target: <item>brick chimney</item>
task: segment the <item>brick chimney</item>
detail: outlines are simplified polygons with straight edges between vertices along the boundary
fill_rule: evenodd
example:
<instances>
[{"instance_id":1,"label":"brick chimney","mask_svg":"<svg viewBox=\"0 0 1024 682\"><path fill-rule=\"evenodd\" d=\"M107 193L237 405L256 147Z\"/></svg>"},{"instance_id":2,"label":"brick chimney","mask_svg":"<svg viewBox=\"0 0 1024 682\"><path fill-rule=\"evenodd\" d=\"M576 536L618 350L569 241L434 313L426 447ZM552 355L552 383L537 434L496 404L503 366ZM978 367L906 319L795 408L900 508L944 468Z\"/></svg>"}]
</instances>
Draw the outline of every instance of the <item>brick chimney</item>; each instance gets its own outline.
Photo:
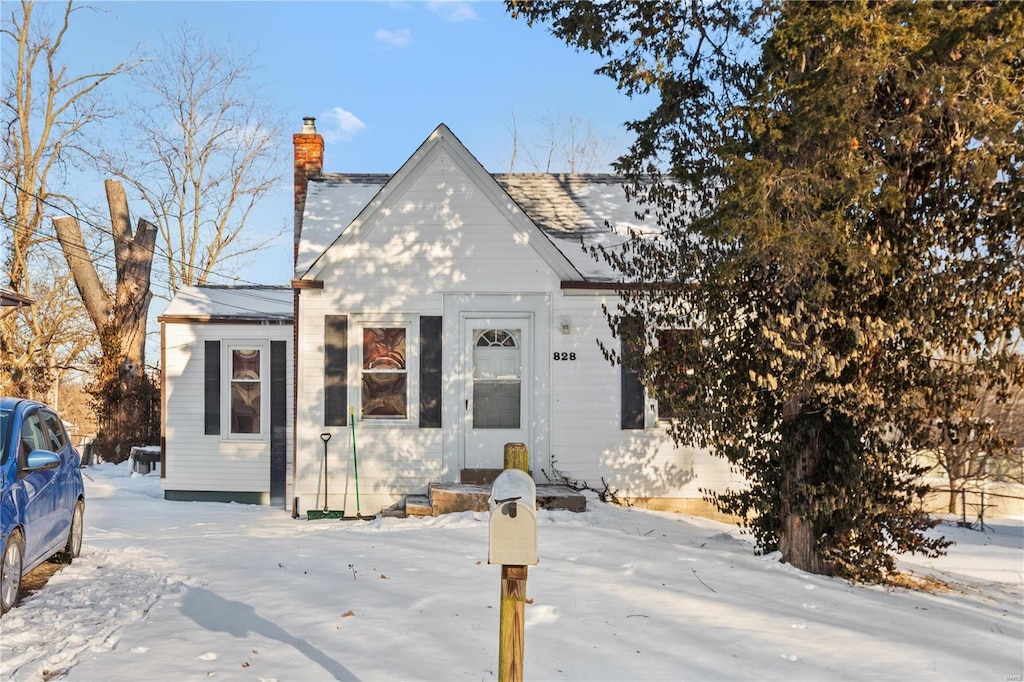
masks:
<instances>
[{"instance_id":1,"label":"brick chimney","mask_svg":"<svg viewBox=\"0 0 1024 682\"><path fill-rule=\"evenodd\" d=\"M323 169L324 141L321 135L316 132L314 117L304 117L301 133L293 134L294 159L294 257L297 262L298 249L302 227L302 220L306 199L308 178L320 175Z\"/></svg>"}]
</instances>

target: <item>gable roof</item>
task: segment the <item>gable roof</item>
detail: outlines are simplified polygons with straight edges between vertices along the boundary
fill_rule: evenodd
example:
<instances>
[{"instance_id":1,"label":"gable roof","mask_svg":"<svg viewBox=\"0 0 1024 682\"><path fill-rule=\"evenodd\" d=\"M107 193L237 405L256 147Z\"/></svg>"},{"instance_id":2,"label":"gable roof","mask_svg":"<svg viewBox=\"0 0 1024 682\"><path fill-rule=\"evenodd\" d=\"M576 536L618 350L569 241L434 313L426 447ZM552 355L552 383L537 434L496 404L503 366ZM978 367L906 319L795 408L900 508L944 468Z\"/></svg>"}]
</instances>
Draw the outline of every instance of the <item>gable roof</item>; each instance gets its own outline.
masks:
<instances>
[{"instance_id":1,"label":"gable roof","mask_svg":"<svg viewBox=\"0 0 1024 682\"><path fill-rule=\"evenodd\" d=\"M163 313L157 319L161 322L231 322L236 323L263 322L292 323L294 298L291 288L287 286L231 286L205 285L205 286L181 286Z\"/></svg>"},{"instance_id":2,"label":"gable roof","mask_svg":"<svg viewBox=\"0 0 1024 682\"><path fill-rule=\"evenodd\" d=\"M621 275L607 264L591 255L585 249L595 247L616 248L627 241L630 230L651 231L651 224L636 218L641 206L627 199L622 178L611 174L572 174L525 173L521 174L494 174L495 179L554 244L572 262L587 282L615 282L621 280Z\"/></svg>"},{"instance_id":3,"label":"gable roof","mask_svg":"<svg viewBox=\"0 0 1024 682\"><path fill-rule=\"evenodd\" d=\"M322 256L332 244L358 234L362 226L371 222L396 194L443 148L494 204L505 213L515 229L538 235L530 241L561 279L570 281L613 282L619 279L615 271L586 252L584 245L614 247L625 242L630 229L649 229L649 225L635 217L639 207L627 200L621 179L611 174L555 174L545 173L489 174L445 125L441 123L395 175L369 174L323 174L309 180L295 275L301 279L318 279L323 269Z\"/></svg>"}]
</instances>

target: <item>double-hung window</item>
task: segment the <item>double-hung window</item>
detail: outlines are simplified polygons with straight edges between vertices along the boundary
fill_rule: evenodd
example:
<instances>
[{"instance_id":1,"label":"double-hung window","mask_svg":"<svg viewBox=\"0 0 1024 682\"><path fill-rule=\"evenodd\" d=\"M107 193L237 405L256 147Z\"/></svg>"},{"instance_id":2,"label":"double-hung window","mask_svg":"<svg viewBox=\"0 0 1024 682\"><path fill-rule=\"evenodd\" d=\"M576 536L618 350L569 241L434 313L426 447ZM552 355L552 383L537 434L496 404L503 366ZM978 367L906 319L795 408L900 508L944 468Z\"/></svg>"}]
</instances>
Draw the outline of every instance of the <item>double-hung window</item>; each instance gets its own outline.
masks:
<instances>
[{"instance_id":1,"label":"double-hung window","mask_svg":"<svg viewBox=\"0 0 1024 682\"><path fill-rule=\"evenodd\" d=\"M437 428L441 427L441 317L394 313L372 314L326 315L324 323L324 426L345 426L352 416L367 423Z\"/></svg>"},{"instance_id":2,"label":"double-hung window","mask_svg":"<svg viewBox=\"0 0 1024 682\"><path fill-rule=\"evenodd\" d=\"M284 426L286 419L287 374L286 359L288 343L283 340L238 337L231 339L207 339L202 344L203 434L225 440L273 442L272 447L284 447L280 438L274 440L271 435L283 433L277 428Z\"/></svg>"},{"instance_id":3,"label":"double-hung window","mask_svg":"<svg viewBox=\"0 0 1024 682\"><path fill-rule=\"evenodd\" d=\"M229 384L228 399L228 437L243 436L257 436L263 433L264 403L263 381L265 372L263 366L264 355L262 347L235 345L228 345L227 350L227 367Z\"/></svg>"},{"instance_id":4,"label":"double-hung window","mask_svg":"<svg viewBox=\"0 0 1024 682\"><path fill-rule=\"evenodd\" d=\"M407 421L413 418L411 412L411 399L413 388L412 362L414 358L411 354L413 330L411 320L401 319L380 321L367 318L359 322L357 340L359 347L359 409L359 415L362 420Z\"/></svg>"}]
</instances>

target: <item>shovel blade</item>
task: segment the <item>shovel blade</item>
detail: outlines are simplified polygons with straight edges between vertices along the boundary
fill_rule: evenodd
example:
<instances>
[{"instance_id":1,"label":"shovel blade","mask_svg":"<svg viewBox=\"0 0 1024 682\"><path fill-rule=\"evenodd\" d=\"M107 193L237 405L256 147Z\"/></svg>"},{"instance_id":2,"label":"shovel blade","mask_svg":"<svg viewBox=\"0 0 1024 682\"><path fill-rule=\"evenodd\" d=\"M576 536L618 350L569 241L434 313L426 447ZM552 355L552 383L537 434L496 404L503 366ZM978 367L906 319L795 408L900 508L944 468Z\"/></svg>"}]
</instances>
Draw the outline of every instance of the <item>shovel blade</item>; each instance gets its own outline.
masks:
<instances>
[{"instance_id":1,"label":"shovel blade","mask_svg":"<svg viewBox=\"0 0 1024 682\"><path fill-rule=\"evenodd\" d=\"M345 518L345 512L342 510L311 510L313 509L307 511L307 520L330 519L338 519Z\"/></svg>"}]
</instances>

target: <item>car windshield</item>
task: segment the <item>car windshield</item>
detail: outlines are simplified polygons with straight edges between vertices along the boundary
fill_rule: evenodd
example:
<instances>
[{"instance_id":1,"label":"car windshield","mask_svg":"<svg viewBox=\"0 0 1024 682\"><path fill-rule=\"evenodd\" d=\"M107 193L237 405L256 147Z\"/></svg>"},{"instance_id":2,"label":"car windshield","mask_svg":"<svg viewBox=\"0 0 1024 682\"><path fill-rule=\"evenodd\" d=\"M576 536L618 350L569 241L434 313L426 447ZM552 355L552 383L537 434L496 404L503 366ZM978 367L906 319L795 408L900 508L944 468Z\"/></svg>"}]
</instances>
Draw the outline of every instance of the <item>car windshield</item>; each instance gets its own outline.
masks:
<instances>
[{"instance_id":1,"label":"car windshield","mask_svg":"<svg viewBox=\"0 0 1024 682\"><path fill-rule=\"evenodd\" d=\"M11 417L12 413L10 409L0 410L0 463L6 462L7 456L8 431L11 423L13 421Z\"/></svg>"}]
</instances>

